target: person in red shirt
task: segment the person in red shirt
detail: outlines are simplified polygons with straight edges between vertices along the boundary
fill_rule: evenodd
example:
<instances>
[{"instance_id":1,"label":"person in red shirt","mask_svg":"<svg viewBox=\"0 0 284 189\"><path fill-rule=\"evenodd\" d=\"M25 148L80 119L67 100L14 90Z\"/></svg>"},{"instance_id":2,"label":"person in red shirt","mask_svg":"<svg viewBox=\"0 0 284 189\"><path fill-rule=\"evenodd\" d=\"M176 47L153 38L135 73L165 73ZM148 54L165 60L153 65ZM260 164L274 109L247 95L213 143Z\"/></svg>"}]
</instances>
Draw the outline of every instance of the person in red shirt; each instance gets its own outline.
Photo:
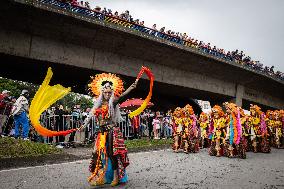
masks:
<instances>
[{"instance_id":1,"label":"person in red shirt","mask_svg":"<svg viewBox=\"0 0 284 189\"><path fill-rule=\"evenodd\" d=\"M139 138L139 133L140 123L140 119L139 115L138 116L134 116L131 120L131 123L133 127L134 137L135 138Z\"/></svg>"},{"instance_id":2,"label":"person in red shirt","mask_svg":"<svg viewBox=\"0 0 284 189\"><path fill-rule=\"evenodd\" d=\"M9 97L10 95L10 91L6 90L4 90L0 95L0 133L2 136L2 129L4 129L5 123L6 123L11 110L11 105Z\"/></svg>"}]
</instances>

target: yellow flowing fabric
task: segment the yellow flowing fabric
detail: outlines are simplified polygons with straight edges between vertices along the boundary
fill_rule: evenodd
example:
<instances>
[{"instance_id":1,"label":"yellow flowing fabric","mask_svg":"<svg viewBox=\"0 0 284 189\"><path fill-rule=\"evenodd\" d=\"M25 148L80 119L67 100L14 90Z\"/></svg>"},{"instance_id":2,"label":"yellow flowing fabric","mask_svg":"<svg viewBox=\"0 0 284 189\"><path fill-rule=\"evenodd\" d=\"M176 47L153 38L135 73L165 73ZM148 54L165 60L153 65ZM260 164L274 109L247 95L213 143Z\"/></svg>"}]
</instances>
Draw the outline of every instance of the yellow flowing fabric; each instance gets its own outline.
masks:
<instances>
[{"instance_id":1,"label":"yellow flowing fabric","mask_svg":"<svg viewBox=\"0 0 284 189\"><path fill-rule=\"evenodd\" d=\"M29 114L30 120L37 133L43 136L48 137L63 135L66 135L74 131L76 131L76 129L69 130L65 131L58 131L60 132L49 130L41 125L39 121L40 117L40 115L58 100L62 98L66 95L71 91L71 88L66 88L58 84L50 87L49 83L52 77L53 73L51 69L52 68L48 68L47 74L42 84L39 88L34 97L31 103L30 108Z\"/></svg>"}]
</instances>

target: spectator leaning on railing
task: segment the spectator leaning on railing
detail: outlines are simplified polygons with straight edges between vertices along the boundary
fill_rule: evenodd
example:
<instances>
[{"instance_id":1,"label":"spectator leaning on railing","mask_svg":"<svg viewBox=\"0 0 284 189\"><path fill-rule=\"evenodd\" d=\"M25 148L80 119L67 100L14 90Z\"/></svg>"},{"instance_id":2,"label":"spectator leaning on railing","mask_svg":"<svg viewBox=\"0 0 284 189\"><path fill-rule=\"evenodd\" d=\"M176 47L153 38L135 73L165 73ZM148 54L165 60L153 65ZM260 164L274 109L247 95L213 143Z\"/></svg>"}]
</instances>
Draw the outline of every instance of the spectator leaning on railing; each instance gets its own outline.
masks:
<instances>
[{"instance_id":1,"label":"spectator leaning on railing","mask_svg":"<svg viewBox=\"0 0 284 189\"><path fill-rule=\"evenodd\" d=\"M165 28L163 27L159 30L156 26L151 29L144 26L144 21L139 21L139 19L135 19L130 15L128 10L120 14L116 11L113 16L111 9L104 8L101 12L101 8L99 6L95 6L93 14L88 11L92 9L87 2L80 1L78 4L77 0L60 0L61 4L54 4L54 1L50 1L51 4L58 6L62 8L66 8L66 6L62 7L62 3L66 3L75 6L79 6L83 8L79 10L75 8L73 11L83 14L85 14L88 16L93 15L97 19L104 20L108 16L121 19L129 23L131 25L123 25L126 27L131 28L150 35L167 40L174 43L197 49L210 55L226 61L232 61L238 63L243 66L254 70L277 78L283 80L283 73L281 72L277 74L273 70L267 71L269 70L263 68L263 65L255 65L253 60L247 61L244 60L245 55L242 50L239 54L238 50L234 51L229 51L227 52L223 49L213 46L209 43L205 44L205 43L193 38L189 36L185 33L180 32L176 32L169 30L165 31ZM110 20L115 24L121 24L115 19ZM47 1L39 0L45 3L50 3ZM103 13L98 15L97 13ZM85 7L86 11L83 10Z\"/></svg>"}]
</instances>

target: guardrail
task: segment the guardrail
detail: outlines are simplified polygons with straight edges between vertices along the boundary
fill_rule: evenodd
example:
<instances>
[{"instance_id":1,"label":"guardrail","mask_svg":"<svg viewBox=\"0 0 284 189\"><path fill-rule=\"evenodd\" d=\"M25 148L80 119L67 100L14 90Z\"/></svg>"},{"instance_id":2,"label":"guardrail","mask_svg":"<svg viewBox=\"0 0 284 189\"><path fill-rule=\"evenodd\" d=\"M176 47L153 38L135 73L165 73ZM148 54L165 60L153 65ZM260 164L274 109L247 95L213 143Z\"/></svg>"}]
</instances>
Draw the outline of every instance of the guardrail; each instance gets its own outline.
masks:
<instances>
[{"instance_id":1,"label":"guardrail","mask_svg":"<svg viewBox=\"0 0 284 189\"><path fill-rule=\"evenodd\" d=\"M83 124L83 119L76 116L70 115L60 115L62 116L56 115L41 115L40 121L43 126L51 130L57 131L61 131L78 128ZM85 132L76 132L72 133L66 137L64 137L64 142L70 142L83 143L93 142L97 133L99 126L96 122L95 119L91 119L89 125L85 128ZM132 138L133 136L133 128L128 122L124 121L123 121L119 123L119 125L120 129L125 139ZM58 143L59 141L58 137L45 137L44 140L45 143L54 143L54 142Z\"/></svg>"}]
</instances>

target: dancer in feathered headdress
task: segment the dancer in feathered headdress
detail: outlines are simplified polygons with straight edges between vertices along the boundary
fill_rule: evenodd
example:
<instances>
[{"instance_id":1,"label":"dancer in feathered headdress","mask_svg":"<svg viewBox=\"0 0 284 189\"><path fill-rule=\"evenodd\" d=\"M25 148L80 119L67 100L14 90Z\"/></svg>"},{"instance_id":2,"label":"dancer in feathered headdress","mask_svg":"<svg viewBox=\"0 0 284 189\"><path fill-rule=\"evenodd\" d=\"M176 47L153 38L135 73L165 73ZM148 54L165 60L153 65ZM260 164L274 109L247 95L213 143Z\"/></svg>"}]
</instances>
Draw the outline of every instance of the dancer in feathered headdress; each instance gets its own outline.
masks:
<instances>
[{"instance_id":1,"label":"dancer in feathered headdress","mask_svg":"<svg viewBox=\"0 0 284 189\"><path fill-rule=\"evenodd\" d=\"M183 117L184 117L182 109L183 108L177 107L174 111L172 115L173 121L173 136L174 142L172 147L174 151L175 152L179 152L177 151L181 148L183 129Z\"/></svg>"},{"instance_id":2,"label":"dancer in feathered headdress","mask_svg":"<svg viewBox=\"0 0 284 189\"><path fill-rule=\"evenodd\" d=\"M152 72L147 67L142 67L135 82L124 92L123 81L115 75L110 73L105 73L99 74L92 78L92 81L89 85L89 89L95 97L95 104L87 118L85 120L84 125L77 129L73 129L65 131L53 131L43 127L39 121L40 115L51 105L71 91L71 88L66 88L58 84L53 86L49 85L51 79L53 74L51 68L49 68L45 79L35 95L31 104L29 114L31 122L38 134L49 137L69 134L75 131L83 130L89 123L92 117L94 118L99 128L98 134L96 138L92 160L90 166L90 170L92 173L88 180L93 185L102 185L109 182L113 187L121 183L125 183L127 180L127 176L125 170L129 163L126 149L122 135L117 124L120 122L121 118L119 107L119 102L132 90L136 87L138 81L141 77L143 73L146 73L150 81L150 86L148 95L139 108L129 114L129 118L140 114L147 106L151 98L154 79Z\"/></svg>"},{"instance_id":3,"label":"dancer in feathered headdress","mask_svg":"<svg viewBox=\"0 0 284 189\"><path fill-rule=\"evenodd\" d=\"M209 119L209 115L204 112L202 112L199 117L199 120L198 120L201 131L201 148L206 147L208 144L208 135Z\"/></svg>"},{"instance_id":4,"label":"dancer in feathered headdress","mask_svg":"<svg viewBox=\"0 0 284 189\"><path fill-rule=\"evenodd\" d=\"M139 79L145 71L150 80L150 90L147 97L139 108L128 115L132 117L140 114L146 107L151 98L154 76L148 68L144 67L143 66L135 82L124 92L124 89L122 80L114 74L108 73L97 74L92 80L90 84L88 85L91 92L95 97L95 104L80 130L86 127L89 123L92 117L94 118L99 127L99 129L95 144L91 163L89 168L92 174L88 179L91 184L96 186L110 183L113 187L121 183L125 183L127 180L127 176L125 170L129 163L127 155L127 151L122 134L117 124L121 121L121 116L119 106L120 101L131 91L135 88Z\"/></svg>"},{"instance_id":5,"label":"dancer in feathered headdress","mask_svg":"<svg viewBox=\"0 0 284 189\"><path fill-rule=\"evenodd\" d=\"M219 157L223 155L224 150L224 146L226 134L226 120L224 116L224 113L221 107L217 105L215 105L212 109L210 124L209 131L209 138L211 141L210 147L209 150L209 155Z\"/></svg>"},{"instance_id":6,"label":"dancer in feathered headdress","mask_svg":"<svg viewBox=\"0 0 284 189\"><path fill-rule=\"evenodd\" d=\"M267 126L272 127L272 132L270 137L272 140L272 145L276 148L282 148L284 144L283 143L283 127L282 122L281 111L277 110L273 111L270 111L269 123L271 123Z\"/></svg>"},{"instance_id":7,"label":"dancer in feathered headdress","mask_svg":"<svg viewBox=\"0 0 284 189\"><path fill-rule=\"evenodd\" d=\"M227 118L228 120L227 125L226 142L228 139L228 151L227 155L228 157L232 157L237 156L244 159L246 158L246 151L244 147L243 148L242 137L242 131L241 118L241 114L240 109L236 104L232 103L225 102L224 105L226 109ZM234 153L234 149L236 149L236 154Z\"/></svg>"},{"instance_id":8,"label":"dancer in feathered headdress","mask_svg":"<svg viewBox=\"0 0 284 189\"><path fill-rule=\"evenodd\" d=\"M250 108L250 115L248 119L248 123L251 128L251 139L254 153L255 152L259 152L268 153L271 151L268 139L268 133L265 120L265 114L262 112L260 107L256 105L252 105L251 103Z\"/></svg>"},{"instance_id":9,"label":"dancer in feathered headdress","mask_svg":"<svg viewBox=\"0 0 284 189\"><path fill-rule=\"evenodd\" d=\"M183 127L184 125L183 132L184 151L186 153L192 152L195 153L199 151L199 130L197 126L197 119L194 113L193 107L188 104L183 108L184 119L183 117Z\"/></svg>"}]
</instances>

